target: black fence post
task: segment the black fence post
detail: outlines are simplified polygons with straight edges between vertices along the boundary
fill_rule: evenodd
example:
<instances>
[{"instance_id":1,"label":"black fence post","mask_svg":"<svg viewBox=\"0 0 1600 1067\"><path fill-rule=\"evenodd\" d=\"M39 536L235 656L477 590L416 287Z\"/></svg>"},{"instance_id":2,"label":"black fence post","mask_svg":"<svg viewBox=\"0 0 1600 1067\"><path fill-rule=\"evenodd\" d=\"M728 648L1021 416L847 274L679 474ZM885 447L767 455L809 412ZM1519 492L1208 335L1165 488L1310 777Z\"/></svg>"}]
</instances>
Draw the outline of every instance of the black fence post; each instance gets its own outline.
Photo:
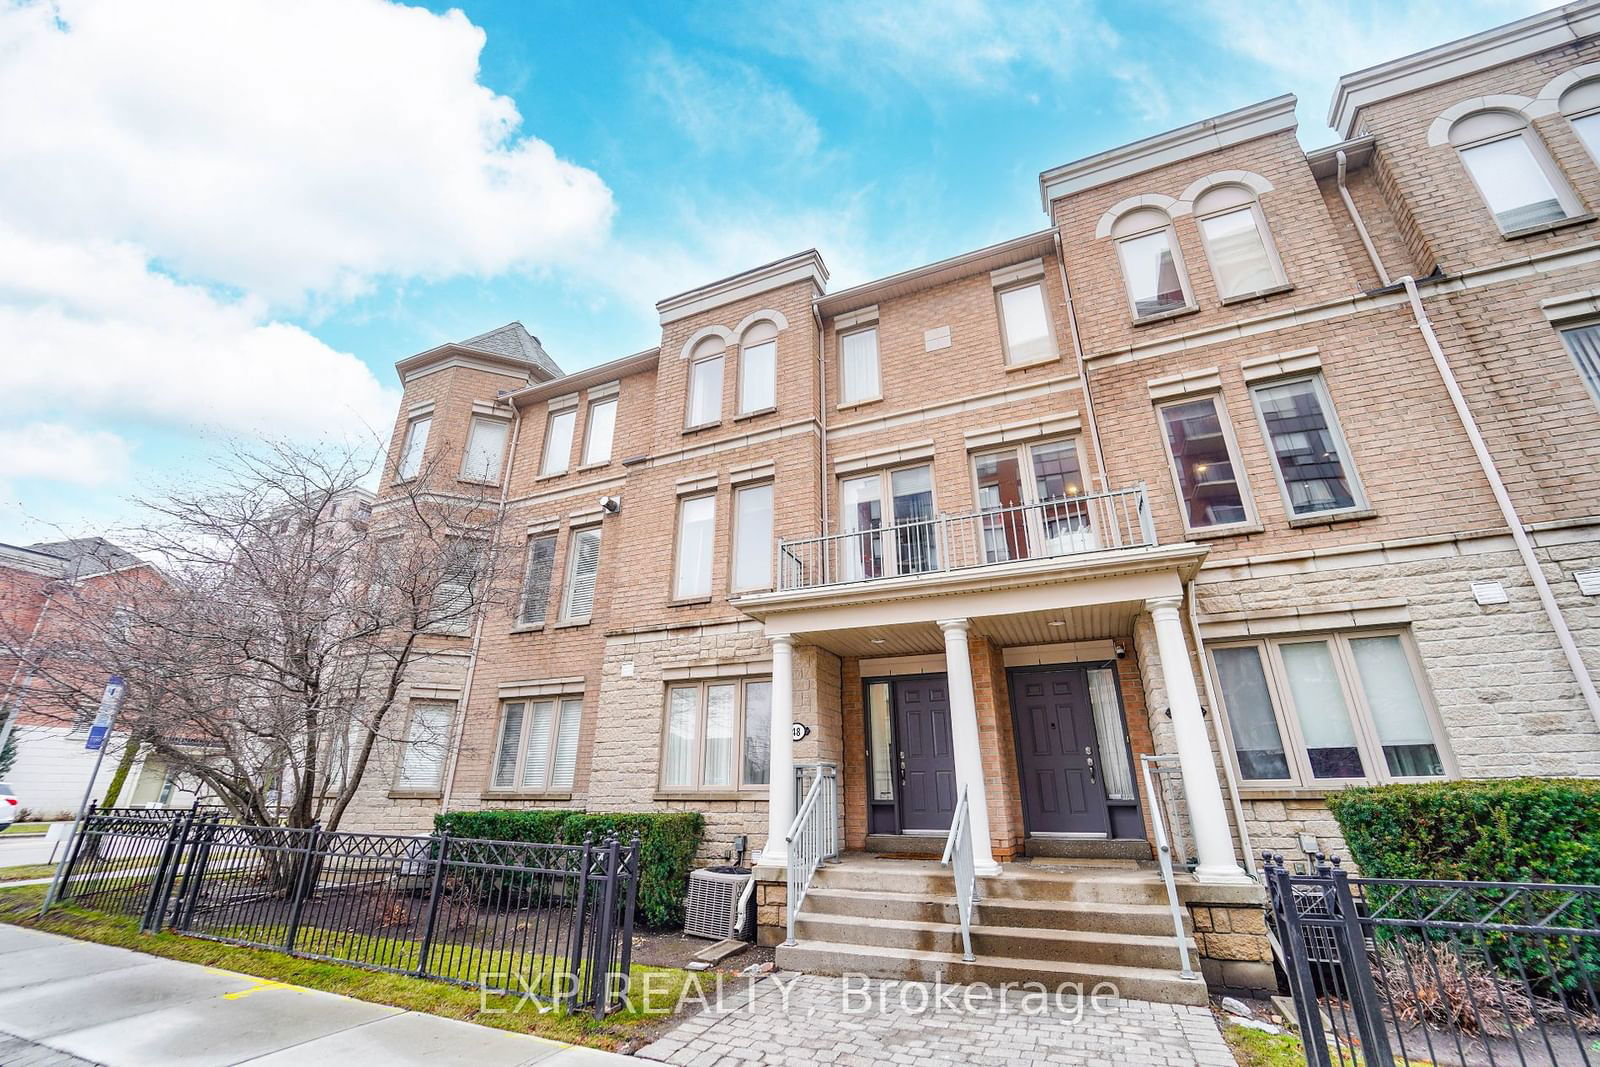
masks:
<instances>
[{"instance_id":1,"label":"black fence post","mask_svg":"<svg viewBox=\"0 0 1600 1067\"><path fill-rule=\"evenodd\" d=\"M1309 1067L1332 1067L1326 1040L1321 1023L1321 1011L1307 958L1307 948L1290 874L1283 864L1283 857L1267 854L1265 871L1269 885L1275 920L1281 937L1287 972L1307 1060Z\"/></svg>"},{"instance_id":2,"label":"black fence post","mask_svg":"<svg viewBox=\"0 0 1600 1067\"><path fill-rule=\"evenodd\" d=\"M582 964L584 957L584 945L587 928L588 881L590 873L592 850L592 832L586 832L578 859L578 884L573 921L574 929L569 941L567 964L570 991L567 996L567 1011L578 1005L578 988L582 978Z\"/></svg>"},{"instance_id":3,"label":"black fence post","mask_svg":"<svg viewBox=\"0 0 1600 1067\"><path fill-rule=\"evenodd\" d=\"M428 962L436 927L437 914L441 896L451 838L448 829L440 836L431 885L429 901L416 970L417 976L422 977L426 975Z\"/></svg>"},{"instance_id":4,"label":"black fence post","mask_svg":"<svg viewBox=\"0 0 1600 1067\"><path fill-rule=\"evenodd\" d=\"M590 985L594 999L593 1015L596 1020L602 1020L608 1012L610 997L610 970L613 957L613 943L619 851L619 842L612 835L605 844L606 866L602 900L592 952L589 959Z\"/></svg>"},{"instance_id":5,"label":"black fence post","mask_svg":"<svg viewBox=\"0 0 1600 1067\"><path fill-rule=\"evenodd\" d=\"M631 986L631 961L632 939L636 906L637 888L641 875L640 859L641 844L640 835L636 832L631 841L624 873L626 878L621 950L619 968L623 983L622 991L625 995Z\"/></svg>"},{"instance_id":6,"label":"black fence post","mask_svg":"<svg viewBox=\"0 0 1600 1067\"><path fill-rule=\"evenodd\" d=\"M221 816L211 815L204 818L184 881L177 908L175 908L172 925L174 929L181 932L190 928L202 891L204 880L221 820Z\"/></svg>"},{"instance_id":7,"label":"black fence post","mask_svg":"<svg viewBox=\"0 0 1600 1067\"><path fill-rule=\"evenodd\" d=\"M1345 968L1346 987L1354 994L1356 1018L1366 1060L1370 1063L1386 1064L1393 1061L1388 1034L1372 975L1363 926L1349 882L1349 873L1343 869L1335 857L1331 878L1339 913L1344 944L1340 963Z\"/></svg>"},{"instance_id":8,"label":"black fence post","mask_svg":"<svg viewBox=\"0 0 1600 1067\"><path fill-rule=\"evenodd\" d=\"M285 940L285 952L293 956L305 901L310 894L310 883L321 836L320 822L315 822L307 833L301 864L296 873L291 906L291 913Z\"/></svg>"},{"instance_id":9,"label":"black fence post","mask_svg":"<svg viewBox=\"0 0 1600 1067\"><path fill-rule=\"evenodd\" d=\"M82 825L77 828L68 855L64 858L65 868L60 884L59 900L63 902L71 897L71 881L79 859L83 852L85 839L88 837L98 811L98 803L92 800L85 811Z\"/></svg>"},{"instance_id":10,"label":"black fence post","mask_svg":"<svg viewBox=\"0 0 1600 1067\"><path fill-rule=\"evenodd\" d=\"M140 932L144 933L159 928L160 917L164 912L174 867L181 852L181 839L186 833L186 825L188 817L186 813L169 819L140 920Z\"/></svg>"}]
</instances>

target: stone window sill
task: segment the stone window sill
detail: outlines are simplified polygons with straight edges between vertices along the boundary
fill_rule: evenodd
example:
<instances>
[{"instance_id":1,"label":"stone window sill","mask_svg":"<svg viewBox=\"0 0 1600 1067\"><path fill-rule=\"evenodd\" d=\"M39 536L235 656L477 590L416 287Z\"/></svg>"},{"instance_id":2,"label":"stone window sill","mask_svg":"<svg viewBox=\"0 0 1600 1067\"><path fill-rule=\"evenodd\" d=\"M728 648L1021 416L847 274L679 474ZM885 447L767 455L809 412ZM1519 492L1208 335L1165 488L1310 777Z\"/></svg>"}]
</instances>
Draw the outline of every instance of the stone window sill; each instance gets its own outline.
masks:
<instances>
[{"instance_id":1,"label":"stone window sill","mask_svg":"<svg viewBox=\"0 0 1600 1067\"><path fill-rule=\"evenodd\" d=\"M484 801L570 801L573 794L569 791L554 792L540 791L496 790L487 790L481 795Z\"/></svg>"},{"instance_id":2,"label":"stone window sill","mask_svg":"<svg viewBox=\"0 0 1600 1067\"><path fill-rule=\"evenodd\" d=\"M1219 305L1225 307L1282 294L1292 291L1295 287L1292 283L1284 283L1275 286L1222 299Z\"/></svg>"},{"instance_id":3,"label":"stone window sill","mask_svg":"<svg viewBox=\"0 0 1600 1067\"><path fill-rule=\"evenodd\" d=\"M591 618L578 619L562 621L555 624L554 629L565 629L583 627L590 625L592 620Z\"/></svg>"},{"instance_id":4,"label":"stone window sill","mask_svg":"<svg viewBox=\"0 0 1600 1067\"><path fill-rule=\"evenodd\" d=\"M846 411L882 402L883 398L881 394L875 396L847 402L842 402L836 405L836 410L841 411Z\"/></svg>"},{"instance_id":5,"label":"stone window sill","mask_svg":"<svg viewBox=\"0 0 1600 1067\"><path fill-rule=\"evenodd\" d=\"M576 469L577 472L582 473L590 472L603 469L610 465L610 459L604 461L580 465Z\"/></svg>"},{"instance_id":6,"label":"stone window sill","mask_svg":"<svg viewBox=\"0 0 1600 1067\"><path fill-rule=\"evenodd\" d=\"M1263 532L1264 528L1262 524L1257 522L1231 524L1226 526L1210 527L1198 530L1186 530L1186 537L1190 540L1196 541L1254 534Z\"/></svg>"},{"instance_id":7,"label":"stone window sill","mask_svg":"<svg viewBox=\"0 0 1600 1067\"><path fill-rule=\"evenodd\" d=\"M1349 783L1311 787L1291 785L1253 787L1243 786L1239 789L1239 800L1246 801L1321 800L1332 794L1351 788L1364 787L1372 783L1354 781Z\"/></svg>"},{"instance_id":8,"label":"stone window sill","mask_svg":"<svg viewBox=\"0 0 1600 1067\"><path fill-rule=\"evenodd\" d=\"M1377 512L1369 508L1364 508L1328 514L1319 514L1287 518L1287 524L1292 528L1303 528L1347 522L1359 521L1377 517Z\"/></svg>"},{"instance_id":9,"label":"stone window sill","mask_svg":"<svg viewBox=\"0 0 1600 1067\"><path fill-rule=\"evenodd\" d=\"M747 790L705 790L683 789L658 789L653 796L654 801L700 802L713 801L763 801L768 797L764 786Z\"/></svg>"},{"instance_id":10,"label":"stone window sill","mask_svg":"<svg viewBox=\"0 0 1600 1067\"><path fill-rule=\"evenodd\" d=\"M563 477L569 473L569 469L562 469L564 470L543 474L536 475L535 482L544 482Z\"/></svg>"},{"instance_id":11,"label":"stone window sill","mask_svg":"<svg viewBox=\"0 0 1600 1067\"><path fill-rule=\"evenodd\" d=\"M1502 231L1502 237L1509 240L1540 235L1588 223L1594 221L1596 217L1593 213L1585 213L1557 221L1521 228L1514 231Z\"/></svg>"},{"instance_id":12,"label":"stone window sill","mask_svg":"<svg viewBox=\"0 0 1600 1067\"><path fill-rule=\"evenodd\" d=\"M441 798L442 794L441 790L437 789L414 790L400 789L396 788L389 791L387 795L389 799L429 799L436 800Z\"/></svg>"},{"instance_id":13,"label":"stone window sill","mask_svg":"<svg viewBox=\"0 0 1600 1067\"><path fill-rule=\"evenodd\" d=\"M1150 325L1179 318L1200 312L1200 307L1196 304L1191 304L1184 307L1174 309L1169 311L1134 317L1132 323L1135 327Z\"/></svg>"},{"instance_id":14,"label":"stone window sill","mask_svg":"<svg viewBox=\"0 0 1600 1067\"><path fill-rule=\"evenodd\" d=\"M695 434L719 428L723 425L723 420L719 419L715 421L684 427L682 433L685 435Z\"/></svg>"},{"instance_id":15,"label":"stone window sill","mask_svg":"<svg viewBox=\"0 0 1600 1067\"><path fill-rule=\"evenodd\" d=\"M702 605L712 603L713 597L709 595L690 598L669 600L668 607L684 607Z\"/></svg>"},{"instance_id":16,"label":"stone window sill","mask_svg":"<svg viewBox=\"0 0 1600 1067\"><path fill-rule=\"evenodd\" d=\"M1060 363L1062 355L1058 352L1047 357L1016 363L1007 363L1005 369L1007 373L1026 370L1048 365Z\"/></svg>"},{"instance_id":17,"label":"stone window sill","mask_svg":"<svg viewBox=\"0 0 1600 1067\"><path fill-rule=\"evenodd\" d=\"M766 415L773 414L777 410L775 406L769 406L747 412L743 412L735 415L734 420L736 422L757 418Z\"/></svg>"},{"instance_id":18,"label":"stone window sill","mask_svg":"<svg viewBox=\"0 0 1600 1067\"><path fill-rule=\"evenodd\" d=\"M547 629L547 624L514 625L508 632L512 634L524 634L541 633Z\"/></svg>"}]
</instances>

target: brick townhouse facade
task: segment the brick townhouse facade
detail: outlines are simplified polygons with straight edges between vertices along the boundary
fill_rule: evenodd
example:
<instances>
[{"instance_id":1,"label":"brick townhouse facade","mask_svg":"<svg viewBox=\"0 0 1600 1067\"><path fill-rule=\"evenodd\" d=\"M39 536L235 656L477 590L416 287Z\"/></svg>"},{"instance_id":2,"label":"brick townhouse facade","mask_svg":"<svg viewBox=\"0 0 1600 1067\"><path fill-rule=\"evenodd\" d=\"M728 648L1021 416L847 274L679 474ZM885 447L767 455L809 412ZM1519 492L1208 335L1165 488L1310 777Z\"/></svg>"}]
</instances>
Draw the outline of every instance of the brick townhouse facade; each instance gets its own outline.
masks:
<instances>
[{"instance_id":1,"label":"brick townhouse facade","mask_svg":"<svg viewBox=\"0 0 1600 1067\"><path fill-rule=\"evenodd\" d=\"M660 346L568 375L518 323L400 361L405 391L389 454L395 480L430 469L502 486L516 604L485 615L471 634L441 637L411 691L414 745L391 747L370 778L359 819L381 828L417 828L442 807L548 806L704 812L709 861L744 835L766 868L783 866L796 762L836 765L848 850L936 855L962 788L967 790L980 873L1025 856L1148 861L1153 801L1183 829L1197 885L1245 885L1258 851L1343 850L1323 798L1348 784L1600 771L1600 222L1600 4L1585 1L1342 77L1329 115L1339 142L1307 153L1297 138L1293 96L1272 99L1045 171L1042 231L833 293L821 255L810 250L662 300ZM1147 795L1139 756L1175 756L1168 797Z\"/></svg>"}]
</instances>

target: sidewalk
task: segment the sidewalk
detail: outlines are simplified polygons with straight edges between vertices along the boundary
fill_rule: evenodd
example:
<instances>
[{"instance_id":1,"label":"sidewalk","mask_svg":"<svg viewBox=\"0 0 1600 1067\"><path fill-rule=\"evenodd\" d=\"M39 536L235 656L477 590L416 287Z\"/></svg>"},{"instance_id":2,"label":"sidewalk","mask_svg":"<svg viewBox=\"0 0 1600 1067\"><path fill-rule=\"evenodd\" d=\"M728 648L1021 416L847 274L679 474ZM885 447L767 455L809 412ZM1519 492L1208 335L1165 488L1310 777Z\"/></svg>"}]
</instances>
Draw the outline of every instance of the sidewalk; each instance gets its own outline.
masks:
<instances>
[{"instance_id":1,"label":"sidewalk","mask_svg":"<svg viewBox=\"0 0 1600 1067\"><path fill-rule=\"evenodd\" d=\"M108 1067L214 1067L247 1063L261 1067L349 1067L353 1064L459 1064L474 1067L508 1067L536 1063L544 1067L592 1067L638 1063L621 1056L381 1005L7 925L0 928L0 1064L34 1067L75 1067L98 1064Z\"/></svg>"}]
</instances>

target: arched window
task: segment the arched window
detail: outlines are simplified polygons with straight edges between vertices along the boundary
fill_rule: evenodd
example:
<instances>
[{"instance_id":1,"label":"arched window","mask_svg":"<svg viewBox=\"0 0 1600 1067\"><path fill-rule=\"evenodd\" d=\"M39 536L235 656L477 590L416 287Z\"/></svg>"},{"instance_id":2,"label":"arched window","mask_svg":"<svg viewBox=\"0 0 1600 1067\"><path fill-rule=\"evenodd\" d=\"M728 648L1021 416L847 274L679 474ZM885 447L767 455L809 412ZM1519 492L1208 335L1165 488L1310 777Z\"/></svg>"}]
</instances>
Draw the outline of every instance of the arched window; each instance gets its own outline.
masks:
<instances>
[{"instance_id":1,"label":"arched window","mask_svg":"<svg viewBox=\"0 0 1600 1067\"><path fill-rule=\"evenodd\" d=\"M1256 193L1243 183L1228 182L1211 187L1195 199L1193 209L1220 298L1226 300L1246 297L1287 284L1286 279Z\"/></svg>"},{"instance_id":2,"label":"arched window","mask_svg":"<svg viewBox=\"0 0 1600 1067\"><path fill-rule=\"evenodd\" d=\"M723 389L724 367L726 343L721 336L707 336L696 344L691 350L686 411L686 428L712 425L720 421Z\"/></svg>"},{"instance_id":3,"label":"arched window","mask_svg":"<svg viewBox=\"0 0 1600 1067\"><path fill-rule=\"evenodd\" d=\"M1453 121L1447 134L1502 233L1508 235L1557 222L1581 214L1576 198L1523 114L1507 109L1494 108L1473 112Z\"/></svg>"},{"instance_id":4,"label":"arched window","mask_svg":"<svg viewBox=\"0 0 1600 1067\"><path fill-rule=\"evenodd\" d=\"M740 357L738 391L738 414L743 415L774 408L776 403L776 342L779 327L770 320L762 319L746 329L740 340Z\"/></svg>"},{"instance_id":5,"label":"arched window","mask_svg":"<svg viewBox=\"0 0 1600 1067\"><path fill-rule=\"evenodd\" d=\"M1193 303L1171 219L1166 212L1154 207L1140 207L1123 213L1111 227L1111 236L1115 239L1132 311L1136 319L1158 315L1191 307Z\"/></svg>"},{"instance_id":6,"label":"arched window","mask_svg":"<svg viewBox=\"0 0 1600 1067\"><path fill-rule=\"evenodd\" d=\"M1559 108L1595 160L1600 161L1600 77L1575 84L1560 96Z\"/></svg>"}]
</instances>

